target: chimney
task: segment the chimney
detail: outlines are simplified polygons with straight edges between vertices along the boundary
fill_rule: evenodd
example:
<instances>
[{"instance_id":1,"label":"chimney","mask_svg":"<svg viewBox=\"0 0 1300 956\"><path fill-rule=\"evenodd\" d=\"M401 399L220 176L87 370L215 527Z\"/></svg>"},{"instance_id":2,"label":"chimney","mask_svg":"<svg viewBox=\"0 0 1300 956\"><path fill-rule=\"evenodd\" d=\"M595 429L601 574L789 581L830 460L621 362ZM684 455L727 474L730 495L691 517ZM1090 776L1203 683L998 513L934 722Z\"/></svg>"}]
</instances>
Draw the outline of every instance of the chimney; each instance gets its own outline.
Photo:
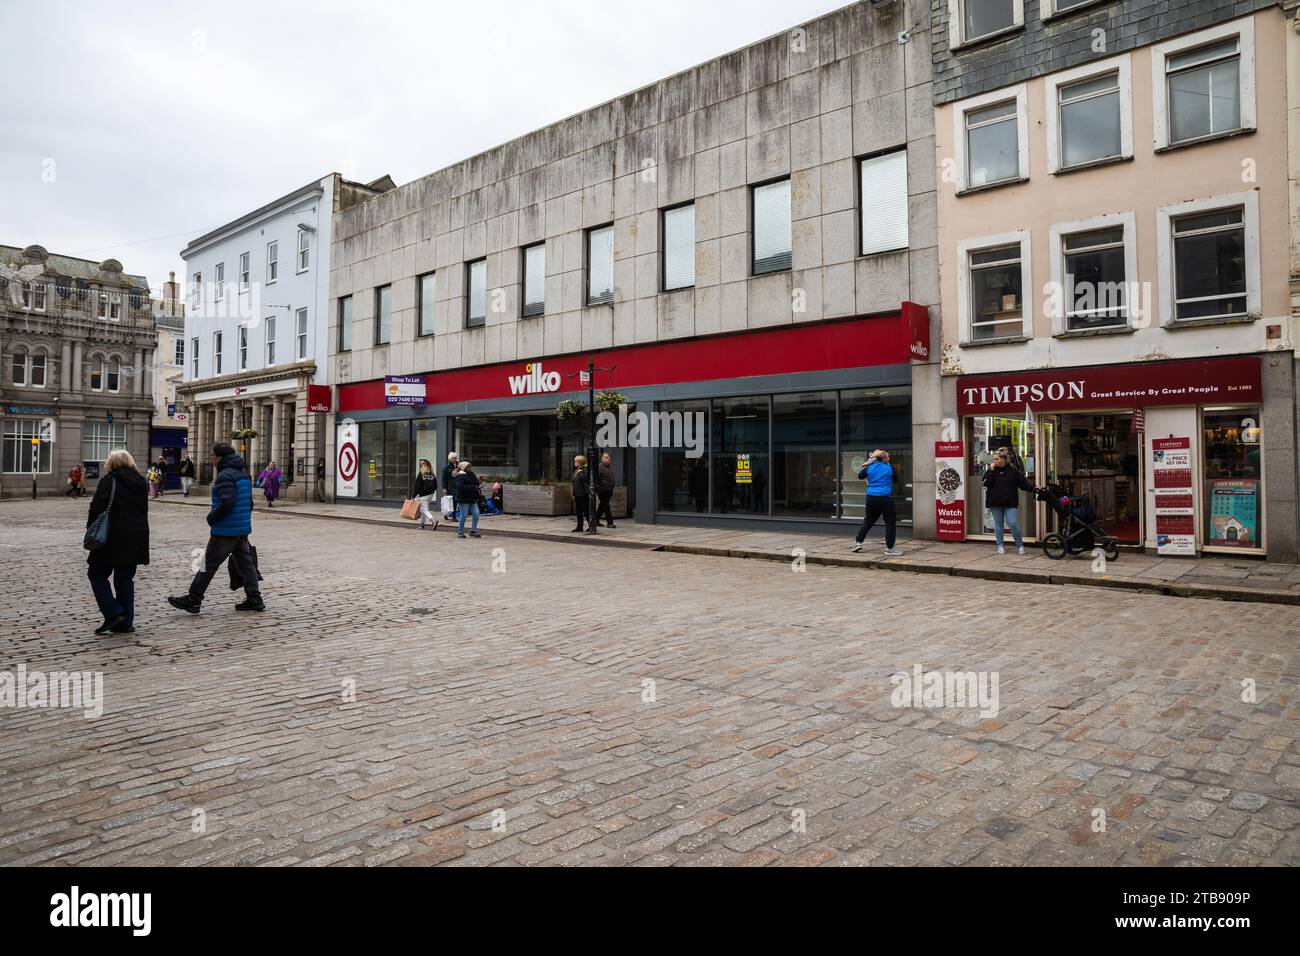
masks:
<instances>
[{"instance_id":1,"label":"chimney","mask_svg":"<svg viewBox=\"0 0 1300 956\"><path fill-rule=\"evenodd\" d=\"M164 284L163 295L163 299L165 303L173 304L177 302L179 297L178 292L178 286L175 280L175 272L170 270L168 281Z\"/></svg>"}]
</instances>

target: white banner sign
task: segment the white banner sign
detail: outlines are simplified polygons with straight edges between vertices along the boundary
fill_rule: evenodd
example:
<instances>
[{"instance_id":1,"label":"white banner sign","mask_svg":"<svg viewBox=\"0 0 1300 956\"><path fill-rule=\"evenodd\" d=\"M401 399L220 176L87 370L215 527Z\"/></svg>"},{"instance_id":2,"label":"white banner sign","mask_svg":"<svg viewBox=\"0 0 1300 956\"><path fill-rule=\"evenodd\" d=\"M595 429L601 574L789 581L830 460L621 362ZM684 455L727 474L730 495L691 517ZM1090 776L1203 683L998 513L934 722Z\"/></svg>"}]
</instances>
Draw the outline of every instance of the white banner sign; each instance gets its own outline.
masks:
<instances>
[{"instance_id":1,"label":"white banner sign","mask_svg":"<svg viewBox=\"0 0 1300 956\"><path fill-rule=\"evenodd\" d=\"M336 456L336 497L353 498L358 497L359 456L358 439L358 428L354 422L337 427Z\"/></svg>"}]
</instances>

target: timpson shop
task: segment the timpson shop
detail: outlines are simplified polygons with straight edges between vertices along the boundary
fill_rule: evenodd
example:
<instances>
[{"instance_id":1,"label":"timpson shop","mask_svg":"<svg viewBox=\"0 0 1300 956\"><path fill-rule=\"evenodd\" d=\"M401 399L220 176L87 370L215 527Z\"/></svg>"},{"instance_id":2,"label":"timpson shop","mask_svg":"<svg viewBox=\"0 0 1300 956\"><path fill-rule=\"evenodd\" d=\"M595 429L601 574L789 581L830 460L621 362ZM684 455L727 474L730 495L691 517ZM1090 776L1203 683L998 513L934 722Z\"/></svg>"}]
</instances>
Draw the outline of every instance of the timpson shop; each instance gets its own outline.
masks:
<instances>
[{"instance_id":1,"label":"timpson shop","mask_svg":"<svg viewBox=\"0 0 1300 956\"><path fill-rule=\"evenodd\" d=\"M962 439L939 448L940 489L937 501L939 536L945 540L992 539L993 527L980 480L995 449L1005 446L1035 486L1056 483L1073 495L1089 495L1102 525L1123 544L1166 555L1210 553L1295 560L1294 498L1296 477L1291 408L1282 406L1294 396L1279 397L1272 408L1264 396L1262 365L1286 360L1286 356L1252 356L961 376L956 381L956 404ZM1056 516L1031 494L1021 492L1020 524L1029 540L1055 530Z\"/></svg>"},{"instance_id":2,"label":"timpson shop","mask_svg":"<svg viewBox=\"0 0 1300 956\"><path fill-rule=\"evenodd\" d=\"M400 502L409 492L418 460L427 457L439 472L451 449L473 464L479 477L503 482L506 513L570 515L568 488L573 458L588 446L585 422L556 415L560 401L587 402L587 385L581 374L595 361L595 391L621 394L628 410L616 414L612 452L618 489L614 497L615 516L632 515L638 522L814 524L822 526L861 521L866 484L856 478L866 454L877 447L889 450L899 470L894 492L901 520L910 523L912 512L912 365L929 355L929 320L926 308L906 303L895 313L790 327L671 341L338 385L330 484L339 503Z\"/></svg>"}]
</instances>

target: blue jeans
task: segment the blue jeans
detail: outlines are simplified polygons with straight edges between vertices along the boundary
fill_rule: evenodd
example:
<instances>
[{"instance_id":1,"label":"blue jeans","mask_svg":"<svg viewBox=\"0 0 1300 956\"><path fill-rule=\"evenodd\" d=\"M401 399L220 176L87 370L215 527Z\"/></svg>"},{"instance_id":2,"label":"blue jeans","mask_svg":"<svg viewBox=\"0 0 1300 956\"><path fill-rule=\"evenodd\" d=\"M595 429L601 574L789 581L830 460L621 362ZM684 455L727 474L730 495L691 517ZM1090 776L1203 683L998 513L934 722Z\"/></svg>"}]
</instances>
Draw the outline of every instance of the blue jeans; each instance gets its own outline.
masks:
<instances>
[{"instance_id":1,"label":"blue jeans","mask_svg":"<svg viewBox=\"0 0 1300 956\"><path fill-rule=\"evenodd\" d=\"M457 503L459 523L459 534L464 535L466 517L472 515L471 533L476 533L480 512L477 502L471 503Z\"/></svg>"},{"instance_id":2,"label":"blue jeans","mask_svg":"<svg viewBox=\"0 0 1300 956\"><path fill-rule=\"evenodd\" d=\"M112 566L101 561L92 560L89 564L88 575L97 604L106 622L113 620L119 616L124 617L123 626L133 626L134 614L134 585L133 581L137 567L133 565ZM110 574L114 583L110 586L109 582Z\"/></svg>"},{"instance_id":3,"label":"blue jeans","mask_svg":"<svg viewBox=\"0 0 1300 956\"><path fill-rule=\"evenodd\" d=\"M995 528L996 545L1000 548L1004 547L1004 521L1011 529L1016 547L1019 548L1023 547L1022 533L1017 520L1017 507L990 506Z\"/></svg>"}]
</instances>

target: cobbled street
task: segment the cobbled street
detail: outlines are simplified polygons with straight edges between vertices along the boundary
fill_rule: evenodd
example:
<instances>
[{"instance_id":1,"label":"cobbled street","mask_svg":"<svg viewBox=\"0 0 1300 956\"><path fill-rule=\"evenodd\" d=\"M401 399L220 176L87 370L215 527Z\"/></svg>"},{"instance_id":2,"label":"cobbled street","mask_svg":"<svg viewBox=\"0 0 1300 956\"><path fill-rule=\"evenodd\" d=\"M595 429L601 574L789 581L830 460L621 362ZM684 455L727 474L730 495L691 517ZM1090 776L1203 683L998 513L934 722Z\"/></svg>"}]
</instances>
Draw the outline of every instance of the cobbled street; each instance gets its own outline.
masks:
<instances>
[{"instance_id":1,"label":"cobbled street","mask_svg":"<svg viewBox=\"0 0 1300 956\"><path fill-rule=\"evenodd\" d=\"M105 709L96 720L75 709L0 708L0 864L391 864L899 865L914 864L1294 864L1300 861L1300 751L1295 742L1300 608L934 576L717 558L486 536L482 539L257 512L254 533L265 575L266 613L237 615L223 568L197 618L169 608L164 597L185 591L193 551L207 539L202 508L151 507L153 564L137 575L137 634L100 638L80 541L86 503L50 500L0 503L0 671L102 671ZM995 675L1001 709L893 707L891 675L915 668Z\"/></svg>"}]
</instances>

